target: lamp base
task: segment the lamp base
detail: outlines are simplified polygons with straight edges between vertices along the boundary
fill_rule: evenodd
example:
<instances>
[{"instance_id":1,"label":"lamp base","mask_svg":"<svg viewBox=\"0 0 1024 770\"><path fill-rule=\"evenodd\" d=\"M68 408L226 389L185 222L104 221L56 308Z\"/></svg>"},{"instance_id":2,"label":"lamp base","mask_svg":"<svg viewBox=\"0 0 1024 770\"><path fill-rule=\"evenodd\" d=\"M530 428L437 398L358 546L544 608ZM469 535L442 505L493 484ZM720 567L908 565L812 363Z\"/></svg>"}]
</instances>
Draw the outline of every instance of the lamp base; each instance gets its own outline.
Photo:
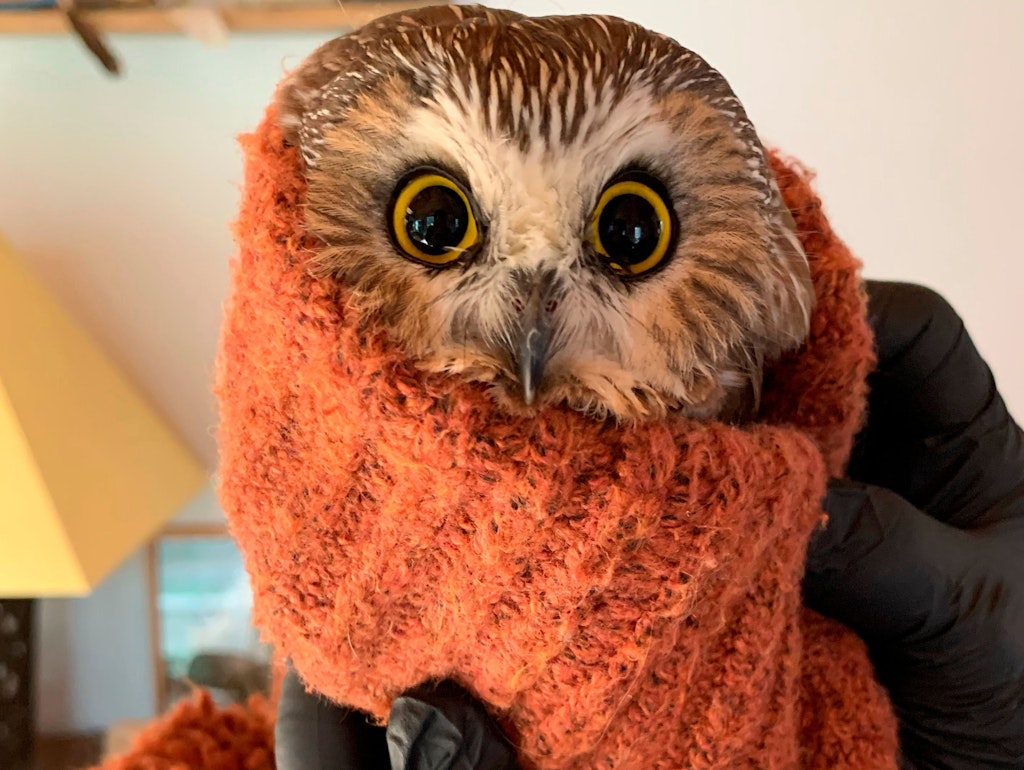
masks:
<instances>
[{"instance_id":1,"label":"lamp base","mask_svg":"<svg viewBox=\"0 0 1024 770\"><path fill-rule=\"evenodd\" d=\"M32 649L33 607L35 599L0 599L0 767L17 769L28 766L31 760L34 742L34 704L32 686Z\"/></svg>"}]
</instances>

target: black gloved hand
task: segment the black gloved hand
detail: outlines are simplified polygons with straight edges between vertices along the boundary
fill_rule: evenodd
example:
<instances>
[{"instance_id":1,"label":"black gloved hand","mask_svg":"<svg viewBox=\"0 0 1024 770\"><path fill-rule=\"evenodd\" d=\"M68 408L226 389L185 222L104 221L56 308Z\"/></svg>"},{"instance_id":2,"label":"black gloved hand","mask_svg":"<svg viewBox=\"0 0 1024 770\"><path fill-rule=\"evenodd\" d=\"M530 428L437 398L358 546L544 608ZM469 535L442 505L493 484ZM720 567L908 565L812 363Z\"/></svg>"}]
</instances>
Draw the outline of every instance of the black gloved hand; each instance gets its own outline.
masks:
<instances>
[{"instance_id":1,"label":"black gloved hand","mask_svg":"<svg viewBox=\"0 0 1024 770\"><path fill-rule=\"evenodd\" d=\"M289 670L282 688L276 727L277 770L441 770L518 770L514 752L497 725L479 702L453 681L420 685L393 702L387 728L372 725L364 713L336 705L307 692L295 673Z\"/></svg>"},{"instance_id":2,"label":"black gloved hand","mask_svg":"<svg viewBox=\"0 0 1024 770\"><path fill-rule=\"evenodd\" d=\"M295 672L290 667L282 684L275 727L275 750L277 770L386 770L391 767L385 728L371 724L366 713L334 704L326 699L308 692Z\"/></svg>"},{"instance_id":3,"label":"black gloved hand","mask_svg":"<svg viewBox=\"0 0 1024 770\"><path fill-rule=\"evenodd\" d=\"M847 624L869 643L880 680L889 690L901 724L900 739L906 768L1024 768L1024 435L1008 414L991 375L952 308L934 292L908 284L868 283L870 316L876 335L880 366L871 379L868 425L858 438L848 480L833 482L825 502L830 525L811 543L804 595L808 605Z\"/></svg>"},{"instance_id":4,"label":"black gloved hand","mask_svg":"<svg viewBox=\"0 0 1024 770\"><path fill-rule=\"evenodd\" d=\"M392 770L518 770L513 748L483 706L468 692L454 682L446 681L441 683L419 686L393 702L387 729L387 741L390 752Z\"/></svg>"}]
</instances>

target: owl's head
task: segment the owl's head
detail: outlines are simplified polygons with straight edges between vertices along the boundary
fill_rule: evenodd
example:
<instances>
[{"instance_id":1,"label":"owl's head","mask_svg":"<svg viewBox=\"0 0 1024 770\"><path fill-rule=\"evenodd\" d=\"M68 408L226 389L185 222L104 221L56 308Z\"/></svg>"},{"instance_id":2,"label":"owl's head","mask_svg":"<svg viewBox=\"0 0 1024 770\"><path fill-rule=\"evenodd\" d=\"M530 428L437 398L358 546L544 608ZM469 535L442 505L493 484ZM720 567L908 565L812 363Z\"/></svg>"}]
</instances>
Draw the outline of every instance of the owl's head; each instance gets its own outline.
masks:
<instances>
[{"instance_id":1,"label":"owl's head","mask_svg":"<svg viewBox=\"0 0 1024 770\"><path fill-rule=\"evenodd\" d=\"M287 138L301 149L308 181L306 222L322 244L312 267L344 285L366 323L379 325L424 368L490 384L498 402L510 410L531 410L556 401L598 415L630 420L662 416L672 410L707 418L733 415L756 400L764 363L799 345L807 335L813 292L807 262L755 131L726 81L700 57L665 37L619 19L593 16L531 18L475 6L445 6L388 17L319 48L288 77L278 93L278 116Z\"/></svg>"}]
</instances>

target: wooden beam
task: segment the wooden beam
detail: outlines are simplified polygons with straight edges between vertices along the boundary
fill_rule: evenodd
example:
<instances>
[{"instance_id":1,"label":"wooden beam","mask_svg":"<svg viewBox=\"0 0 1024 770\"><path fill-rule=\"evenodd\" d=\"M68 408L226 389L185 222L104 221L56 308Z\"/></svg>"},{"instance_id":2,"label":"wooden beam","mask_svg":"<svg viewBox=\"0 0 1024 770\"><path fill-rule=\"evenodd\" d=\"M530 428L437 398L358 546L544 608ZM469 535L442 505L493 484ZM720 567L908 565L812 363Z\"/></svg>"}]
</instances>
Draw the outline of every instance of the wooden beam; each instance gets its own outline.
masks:
<instances>
[{"instance_id":1,"label":"wooden beam","mask_svg":"<svg viewBox=\"0 0 1024 770\"><path fill-rule=\"evenodd\" d=\"M223 20L228 30L241 33L343 30L359 27L383 15L433 4L428 0L387 0L383 2L345 2L335 5L270 5L210 6ZM182 6L158 8L130 8L83 11L82 15L102 33L117 34L182 34ZM65 34L69 31L63 14L55 10L0 11L0 34L41 35Z\"/></svg>"},{"instance_id":2,"label":"wooden beam","mask_svg":"<svg viewBox=\"0 0 1024 770\"><path fill-rule=\"evenodd\" d=\"M216 537L231 537L227 522L180 523L172 521L165 526L158 537L167 538L193 538Z\"/></svg>"}]
</instances>

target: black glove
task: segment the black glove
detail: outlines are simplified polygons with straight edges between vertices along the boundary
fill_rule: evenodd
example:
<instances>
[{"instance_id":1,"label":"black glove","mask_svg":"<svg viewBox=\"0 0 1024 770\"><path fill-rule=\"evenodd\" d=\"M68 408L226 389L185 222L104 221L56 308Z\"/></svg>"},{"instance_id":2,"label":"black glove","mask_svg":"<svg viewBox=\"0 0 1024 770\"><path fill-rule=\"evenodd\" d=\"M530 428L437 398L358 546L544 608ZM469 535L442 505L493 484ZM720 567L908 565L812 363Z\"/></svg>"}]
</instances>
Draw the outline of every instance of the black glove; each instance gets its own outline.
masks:
<instances>
[{"instance_id":1,"label":"black glove","mask_svg":"<svg viewBox=\"0 0 1024 770\"><path fill-rule=\"evenodd\" d=\"M372 725L364 713L339 706L307 692L294 672L289 671L283 684L276 727L277 770L451 770L517 770L514 751L497 725L479 702L454 682L421 685L393 702L387 728Z\"/></svg>"},{"instance_id":2,"label":"black glove","mask_svg":"<svg viewBox=\"0 0 1024 770\"><path fill-rule=\"evenodd\" d=\"M386 770L391 767L384 728L371 724L365 713L342 707L307 691L297 675L290 667L282 684L275 727L275 749L277 770Z\"/></svg>"},{"instance_id":3,"label":"black glove","mask_svg":"<svg viewBox=\"0 0 1024 770\"><path fill-rule=\"evenodd\" d=\"M391 756L392 770L518 770L513 748L483 706L468 692L453 682L446 681L435 685L422 685L405 694L393 703L387 729L387 741Z\"/></svg>"},{"instance_id":4,"label":"black glove","mask_svg":"<svg viewBox=\"0 0 1024 770\"><path fill-rule=\"evenodd\" d=\"M804 589L807 604L847 624L868 642L881 682L888 688L898 715L904 767L921 769L1024 768L1024 434L1008 414L990 373L953 309L935 292L908 284L868 283L870 316L876 335L880 366L871 379L868 423L857 441L847 480L833 482L825 502L830 524L811 543Z\"/></svg>"}]
</instances>

